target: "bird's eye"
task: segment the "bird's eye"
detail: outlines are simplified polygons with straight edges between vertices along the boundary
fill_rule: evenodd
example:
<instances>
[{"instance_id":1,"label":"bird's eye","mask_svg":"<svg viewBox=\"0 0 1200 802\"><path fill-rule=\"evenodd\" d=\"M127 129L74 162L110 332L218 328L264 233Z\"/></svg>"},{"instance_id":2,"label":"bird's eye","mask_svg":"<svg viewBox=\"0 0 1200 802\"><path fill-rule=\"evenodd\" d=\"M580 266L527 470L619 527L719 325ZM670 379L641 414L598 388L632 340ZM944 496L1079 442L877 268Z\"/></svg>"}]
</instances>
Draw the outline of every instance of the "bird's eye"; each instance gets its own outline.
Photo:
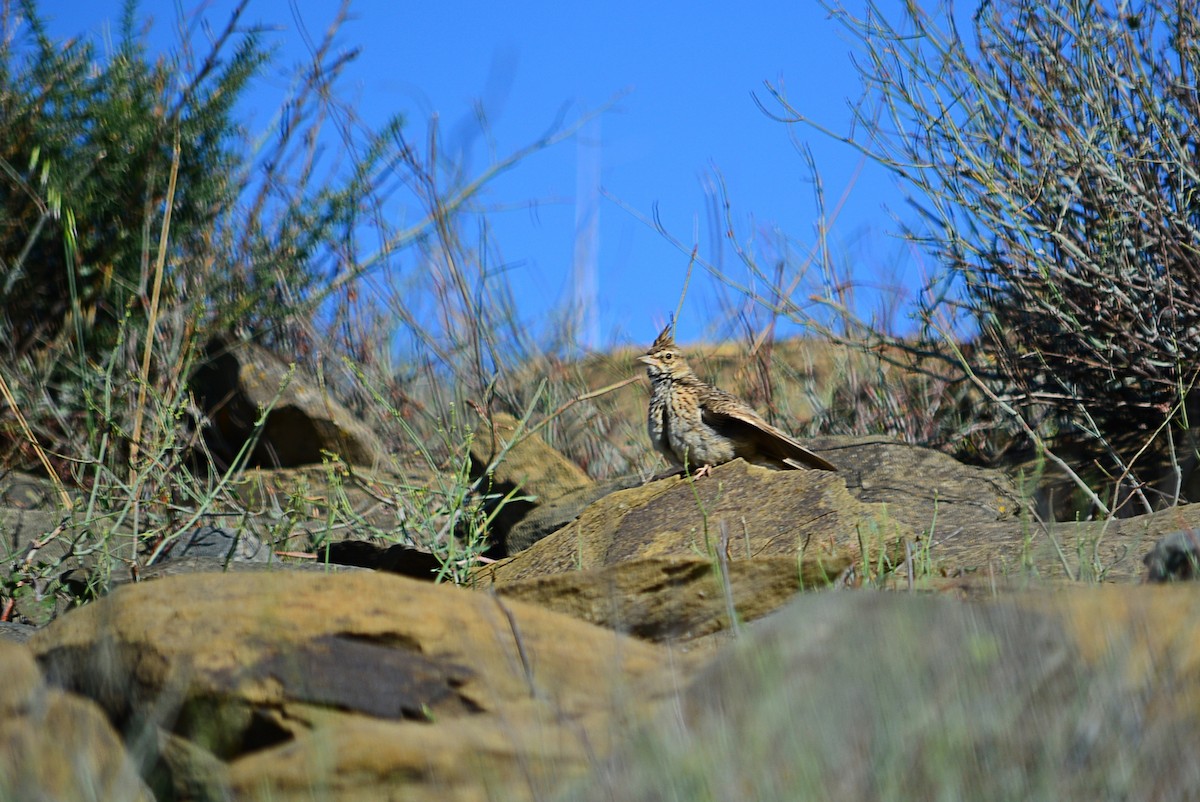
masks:
<instances>
[{"instance_id":1,"label":"bird's eye","mask_svg":"<svg viewBox=\"0 0 1200 802\"><path fill-rule=\"evenodd\" d=\"M672 352L665 352L661 358L665 361L670 361L673 359L674 355Z\"/></svg>"}]
</instances>

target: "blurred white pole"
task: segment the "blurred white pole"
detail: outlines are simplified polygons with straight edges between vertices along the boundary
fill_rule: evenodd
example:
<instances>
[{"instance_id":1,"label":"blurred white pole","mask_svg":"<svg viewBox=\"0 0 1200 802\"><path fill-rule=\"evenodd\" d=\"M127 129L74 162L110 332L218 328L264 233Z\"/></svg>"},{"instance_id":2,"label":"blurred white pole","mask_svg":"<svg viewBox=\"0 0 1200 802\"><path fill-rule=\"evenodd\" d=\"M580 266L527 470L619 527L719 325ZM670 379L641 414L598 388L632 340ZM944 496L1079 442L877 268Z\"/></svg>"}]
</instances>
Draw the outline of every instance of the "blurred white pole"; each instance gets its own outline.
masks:
<instances>
[{"instance_id":1,"label":"blurred white pole","mask_svg":"<svg viewBox=\"0 0 1200 802\"><path fill-rule=\"evenodd\" d=\"M575 229L572 280L573 289L572 306L577 326L577 347L587 352L599 348L599 292L598 271L601 162L600 116L595 116L583 126L576 136L577 148L577 170L575 200Z\"/></svg>"}]
</instances>

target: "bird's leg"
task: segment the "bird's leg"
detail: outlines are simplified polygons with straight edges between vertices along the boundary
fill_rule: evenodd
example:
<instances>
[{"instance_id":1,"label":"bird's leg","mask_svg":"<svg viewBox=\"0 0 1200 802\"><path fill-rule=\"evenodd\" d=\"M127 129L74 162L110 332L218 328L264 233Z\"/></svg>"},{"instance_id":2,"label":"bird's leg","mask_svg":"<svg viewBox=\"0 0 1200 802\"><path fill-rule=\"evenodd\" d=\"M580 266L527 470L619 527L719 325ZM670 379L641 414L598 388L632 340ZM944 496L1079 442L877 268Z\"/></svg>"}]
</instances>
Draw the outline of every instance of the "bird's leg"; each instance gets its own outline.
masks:
<instances>
[{"instance_id":1,"label":"bird's leg","mask_svg":"<svg viewBox=\"0 0 1200 802\"><path fill-rule=\"evenodd\" d=\"M706 464L702 466L693 474L693 478L698 479L708 475L711 475L713 467L711 464Z\"/></svg>"}]
</instances>

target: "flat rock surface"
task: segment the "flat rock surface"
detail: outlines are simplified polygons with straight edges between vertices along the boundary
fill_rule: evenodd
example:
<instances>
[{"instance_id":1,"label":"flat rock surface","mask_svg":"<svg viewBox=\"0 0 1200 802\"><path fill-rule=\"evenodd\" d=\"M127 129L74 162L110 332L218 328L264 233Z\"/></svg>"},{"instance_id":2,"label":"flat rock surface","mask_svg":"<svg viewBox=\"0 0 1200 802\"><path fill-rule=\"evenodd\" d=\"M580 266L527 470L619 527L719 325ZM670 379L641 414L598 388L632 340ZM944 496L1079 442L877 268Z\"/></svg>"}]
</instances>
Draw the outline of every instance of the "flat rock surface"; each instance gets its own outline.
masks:
<instances>
[{"instance_id":1,"label":"flat rock surface","mask_svg":"<svg viewBox=\"0 0 1200 802\"><path fill-rule=\"evenodd\" d=\"M942 452L878 436L819 437L805 441L811 448L835 463L851 494L865 502L886 503L891 515L920 531L936 528L940 529L1018 519L1026 507L1013 480L1002 471L965 464Z\"/></svg>"},{"instance_id":2,"label":"flat rock surface","mask_svg":"<svg viewBox=\"0 0 1200 802\"><path fill-rule=\"evenodd\" d=\"M734 561L765 557L786 557L796 561L800 579L807 587L828 584L850 569L872 567L902 554L901 540L914 535L910 528L889 516L883 505L866 504L850 496L838 474L821 471L772 471L737 460L714 468L711 475L700 478L671 477L609 495L586 508L579 518L520 554L481 570L478 580L499 585L518 580L614 565L637 558L693 556Z\"/></svg>"}]
</instances>

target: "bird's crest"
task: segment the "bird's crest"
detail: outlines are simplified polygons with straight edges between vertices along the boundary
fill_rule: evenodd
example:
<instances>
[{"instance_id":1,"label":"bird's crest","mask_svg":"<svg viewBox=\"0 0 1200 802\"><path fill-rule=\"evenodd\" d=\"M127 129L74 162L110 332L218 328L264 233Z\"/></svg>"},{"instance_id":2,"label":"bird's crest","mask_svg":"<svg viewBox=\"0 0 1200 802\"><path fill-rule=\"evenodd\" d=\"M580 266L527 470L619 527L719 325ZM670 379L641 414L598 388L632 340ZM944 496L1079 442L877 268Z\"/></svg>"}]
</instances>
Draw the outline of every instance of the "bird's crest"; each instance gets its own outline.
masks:
<instances>
[{"instance_id":1,"label":"bird's crest","mask_svg":"<svg viewBox=\"0 0 1200 802\"><path fill-rule=\"evenodd\" d=\"M667 324L657 337L650 348L650 353L674 347L675 345L672 332L673 326L673 321Z\"/></svg>"}]
</instances>

